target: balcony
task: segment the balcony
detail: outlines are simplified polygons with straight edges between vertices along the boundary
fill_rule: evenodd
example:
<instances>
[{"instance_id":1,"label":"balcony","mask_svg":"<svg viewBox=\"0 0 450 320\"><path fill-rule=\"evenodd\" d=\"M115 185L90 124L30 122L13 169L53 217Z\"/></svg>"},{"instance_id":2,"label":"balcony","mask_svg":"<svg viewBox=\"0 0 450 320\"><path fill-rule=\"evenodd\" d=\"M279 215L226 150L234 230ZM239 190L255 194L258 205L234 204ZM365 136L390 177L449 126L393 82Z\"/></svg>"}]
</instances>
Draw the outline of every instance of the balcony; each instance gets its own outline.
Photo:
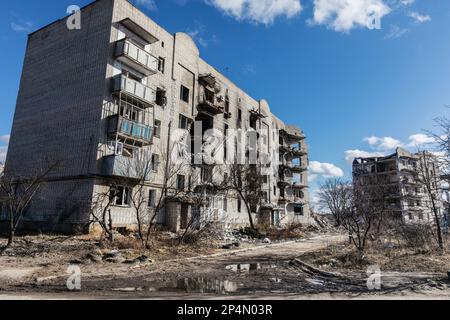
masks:
<instances>
[{"instance_id":1,"label":"balcony","mask_svg":"<svg viewBox=\"0 0 450 320\"><path fill-rule=\"evenodd\" d=\"M110 156L106 156L102 158L101 170L101 174L105 176L112 177L117 177L130 179L137 180L141 180L150 181L150 174L151 170L147 170L145 167L145 162L141 162L137 159L116 155L112 155Z\"/></svg>"},{"instance_id":2,"label":"balcony","mask_svg":"<svg viewBox=\"0 0 450 320\"><path fill-rule=\"evenodd\" d=\"M148 52L134 44L133 42L128 39L117 41L116 46L116 51L115 53L117 60L139 72L147 76L149 76L158 73L158 59Z\"/></svg>"},{"instance_id":3,"label":"balcony","mask_svg":"<svg viewBox=\"0 0 450 320\"><path fill-rule=\"evenodd\" d=\"M214 96L215 95L210 95L206 94L200 96L199 101L198 110L201 111L214 115L222 114L225 112L224 107L224 106L220 105L222 104L217 102Z\"/></svg>"},{"instance_id":4,"label":"balcony","mask_svg":"<svg viewBox=\"0 0 450 320\"><path fill-rule=\"evenodd\" d=\"M131 99L135 99L143 104L143 107L149 107L155 104L156 98L156 91L151 88L146 86L139 82L123 75L119 75L114 78L114 86L113 90L116 95L121 95Z\"/></svg>"},{"instance_id":5,"label":"balcony","mask_svg":"<svg viewBox=\"0 0 450 320\"><path fill-rule=\"evenodd\" d=\"M292 189L303 189L308 188L308 185L306 183L302 182L293 182L293 184L291 186Z\"/></svg>"},{"instance_id":6,"label":"balcony","mask_svg":"<svg viewBox=\"0 0 450 320\"><path fill-rule=\"evenodd\" d=\"M300 128L293 126L286 126L286 128L281 130L280 131L280 135L288 140L293 142L300 141L305 139L305 137L303 133Z\"/></svg>"},{"instance_id":7,"label":"balcony","mask_svg":"<svg viewBox=\"0 0 450 320\"><path fill-rule=\"evenodd\" d=\"M291 164L289 167L290 170L294 173L301 173L307 171L307 166L306 166L302 164Z\"/></svg>"},{"instance_id":8,"label":"balcony","mask_svg":"<svg viewBox=\"0 0 450 320\"><path fill-rule=\"evenodd\" d=\"M285 170L287 169L288 170L293 173L301 173L307 171L308 169L307 165L303 163L297 164L292 163L294 162L289 161L285 161L280 165L280 169Z\"/></svg>"},{"instance_id":9,"label":"balcony","mask_svg":"<svg viewBox=\"0 0 450 320\"><path fill-rule=\"evenodd\" d=\"M143 146L152 144L153 134L153 127L139 123L135 121L130 120L118 115L115 115L108 118L108 135L113 135L117 134L122 137L128 139L138 142Z\"/></svg>"},{"instance_id":10,"label":"balcony","mask_svg":"<svg viewBox=\"0 0 450 320\"><path fill-rule=\"evenodd\" d=\"M298 145L300 146L293 147L291 148L290 153L294 156L299 157L304 156L308 154L308 149L306 145Z\"/></svg>"}]
</instances>

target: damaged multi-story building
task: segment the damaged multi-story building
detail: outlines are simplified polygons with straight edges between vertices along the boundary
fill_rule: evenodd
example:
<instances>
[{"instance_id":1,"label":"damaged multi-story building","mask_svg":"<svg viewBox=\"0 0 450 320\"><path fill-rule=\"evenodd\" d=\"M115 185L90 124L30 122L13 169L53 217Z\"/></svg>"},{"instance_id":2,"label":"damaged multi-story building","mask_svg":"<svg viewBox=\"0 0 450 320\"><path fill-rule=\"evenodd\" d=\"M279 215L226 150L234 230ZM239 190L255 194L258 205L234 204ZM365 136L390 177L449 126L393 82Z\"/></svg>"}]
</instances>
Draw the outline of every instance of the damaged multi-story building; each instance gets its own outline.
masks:
<instances>
[{"instance_id":1,"label":"damaged multi-story building","mask_svg":"<svg viewBox=\"0 0 450 320\"><path fill-rule=\"evenodd\" d=\"M366 188L376 187L377 197L383 196L386 210L390 212L393 218L400 219L406 222L411 222L434 223L435 219L433 208L431 201L431 194L434 198L436 207L440 216L443 217L443 208L442 195L440 187L440 177L437 159L432 154L424 152L414 153L409 152L401 148L397 148L396 153L382 157L378 157L356 158L353 163L353 178L354 186ZM367 193L369 198L371 193Z\"/></svg>"},{"instance_id":2,"label":"damaged multi-story building","mask_svg":"<svg viewBox=\"0 0 450 320\"><path fill-rule=\"evenodd\" d=\"M24 229L72 233L83 231L92 219L92 206L97 195L107 193L113 183L115 191L108 214L116 228L136 224L136 216L132 207L131 198L137 184L144 180L147 210L153 210L157 200L163 197L166 204L156 215L156 223L167 226L172 232L185 228L188 217L195 213L202 219L220 220L231 226L248 224L248 214L240 198L232 194L224 195L211 191L207 203L195 205L178 197L170 197L172 190L163 186L167 172L167 162L173 132L183 130L190 132L197 122L202 122L202 130L213 129L224 132L235 129L256 129L263 133L268 153L281 161L263 181L260 207L252 214L257 221L264 219L272 225L284 225L292 222L309 223L310 219L307 169L308 165L308 151L304 134L298 127L286 125L273 114L266 100L255 100L201 58L198 47L190 36L182 32L171 34L158 25L127 0L98 0L80 9L81 28L67 28L67 17L57 21L29 35L19 93L6 163L6 174L24 178L44 163L55 161L59 165L51 173L42 189L29 206L21 224ZM228 170L222 166L192 164L191 170L178 172L171 177L174 190L182 191L194 185L208 184L217 175L226 180ZM148 157L151 168L142 178L138 173L139 162Z\"/></svg>"}]
</instances>

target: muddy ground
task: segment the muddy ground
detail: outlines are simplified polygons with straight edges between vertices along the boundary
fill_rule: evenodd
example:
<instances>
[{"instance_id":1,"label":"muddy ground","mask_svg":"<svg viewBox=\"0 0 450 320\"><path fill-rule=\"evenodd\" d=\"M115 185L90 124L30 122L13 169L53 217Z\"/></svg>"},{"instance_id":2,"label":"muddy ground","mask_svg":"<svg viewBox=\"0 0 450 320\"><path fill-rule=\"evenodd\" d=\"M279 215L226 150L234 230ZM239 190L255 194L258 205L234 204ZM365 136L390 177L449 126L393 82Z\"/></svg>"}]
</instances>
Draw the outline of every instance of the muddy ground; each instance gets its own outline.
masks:
<instances>
[{"instance_id":1,"label":"muddy ground","mask_svg":"<svg viewBox=\"0 0 450 320\"><path fill-rule=\"evenodd\" d=\"M22 239L18 247L0 258L0 299L56 298L61 299L217 299L398 299L418 298L450 299L450 285L445 270L448 266L448 257L438 258L433 267L416 270L406 270L381 263L381 289L369 290L367 284L367 265L358 268L346 266L344 262L339 262L339 254L349 250L343 243L346 237L335 234L322 234L296 241L290 241L273 244L248 243L231 250L208 247L182 246L155 252L146 259L139 250L121 250L117 252L107 248L99 252L98 243L91 240L74 239L48 242L27 239L28 243ZM81 290L73 292L67 289L68 276L67 269L69 265L77 265L81 272Z\"/></svg>"}]
</instances>

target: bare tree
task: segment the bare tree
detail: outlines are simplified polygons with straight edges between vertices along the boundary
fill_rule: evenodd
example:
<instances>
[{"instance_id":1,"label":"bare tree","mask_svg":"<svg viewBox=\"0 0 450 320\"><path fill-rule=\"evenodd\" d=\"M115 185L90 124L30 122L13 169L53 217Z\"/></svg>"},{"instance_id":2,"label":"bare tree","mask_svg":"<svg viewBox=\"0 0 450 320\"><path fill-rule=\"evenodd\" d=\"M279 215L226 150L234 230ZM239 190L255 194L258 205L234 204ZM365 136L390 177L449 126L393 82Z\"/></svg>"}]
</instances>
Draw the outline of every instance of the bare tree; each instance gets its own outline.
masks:
<instances>
[{"instance_id":1,"label":"bare tree","mask_svg":"<svg viewBox=\"0 0 450 320\"><path fill-rule=\"evenodd\" d=\"M30 174L25 177L21 177L10 175L6 172L1 173L0 178L0 199L1 207L5 208L7 212L8 230L8 241L6 245L2 250L2 253L11 246L14 240L19 225L31 202L42 188L51 173L58 167L59 163L57 162L53 162L47 165L37 168Z\"/></svg>"},{"instance_id":2,"label":"bare tree","mask_svg":"<svg viewBox=\"0 0 450 320\"><path fill-rule=\"evenodd\" d=\"M117 191L118 189L115 183L111 183L107 188L94 194L92 204L90 208L91 212L90 211L91 220L87 226L88 228L91 224L95 224L101 227L102 231L102 239L107 238L110 242L114 242L113 221L111 214L111 208L117 196L118 196Z\"/></svg>"},{"instance_id":3,"label":"bare tree","mask_svg":"<svg viewBox=\"0 0 450 320\"><path fill-rule=\"evenodd\" d=\"M252 215L252 213L258 212L258 208L260 207L262 196L263 177L260 170L258 170L258 165L248 164L238 164L237 163L229 165L229 176L223 187L223 188L236 193L245 205L248 215L250 227L254 230L256 230Z\"/></svg>"},{"instance_id":4,"label":"bare tree","mask_svg":"<svg viewBox=\"0 0 450 320\"><path fill-rule=\"evenodd\" d=\"M440 249L444 250L444 244L441 225L442 218L441 207L439 204L441 202L442 192L440 187L442 182L440 172L438 165L437 158L429 152L422 151L418 153L420 156L417 167L417 177L419 185L424 188L427 197L426 206L431 212L434 220L437 237L437 241Z\"/></svg>"},{"instance_id":5,"label":"bare tree","mask_svg":"<svg viewBox=\"0 0 450 320\"><path fill-rule=\"evenodd\" d=\"M335 220L336 227L340 227L343 223L342 218L345 213L351 205L352 193L352 187L351 183L344 181L340 179L329 179L320 185L319 193L318 191L319 204L322 208L327 209L333 216Z\"/></svg>"},{"instance_id":6,"label":"bare tree","mask_svg":"<svg viewBox=\"0 0 450 320\"><path fill-rule=\"evenodd\" d=\"M387 225L387 221L393 218L393 210L389 206L387 197L395 191L389 182L388 177L383 175L377 176L364 175L355 178L353 185L340 181L330 181L323 186L321 192L321 196L323 203L335 212L334 214L338 216L340 223L349 233L349 240L356 248L362 258L366 249L369 239L375 240L380 234L383 226Z\"/></svg>"},{"instance_id":7,"label":"bare tree","mask_svg":"<svg viewBox=\"0 0 450 320\"><path fill-rule=\"evenodd\" d=\"M439 154L438 160L439 160L441 169L443 174L450 174L450 120L446 117L443 117L435 119L435 125L437 129L437 132L427 132L435 139L436 148Z\"/></svg>"}]
</instances>

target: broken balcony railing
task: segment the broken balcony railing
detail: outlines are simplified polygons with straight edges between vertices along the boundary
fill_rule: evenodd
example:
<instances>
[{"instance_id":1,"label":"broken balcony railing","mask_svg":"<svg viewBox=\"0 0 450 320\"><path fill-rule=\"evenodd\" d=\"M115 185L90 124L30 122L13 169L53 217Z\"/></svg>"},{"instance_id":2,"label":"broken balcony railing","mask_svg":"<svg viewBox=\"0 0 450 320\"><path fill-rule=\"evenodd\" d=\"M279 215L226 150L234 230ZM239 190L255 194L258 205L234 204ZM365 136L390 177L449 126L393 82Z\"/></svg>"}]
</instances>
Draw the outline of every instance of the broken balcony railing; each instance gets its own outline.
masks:
<instances>
[{"instance_id":1,"label":"broken balcony railing","mask_svg":"<svg viewBox=\"0 0 450 320\"><path fill-rule=\"evenodd\" d=\"M221 103L217 101L214 95L204 94L199 96L199 111L205 111L214 115L216 115L221 114L225 112L225 108L224 107Z\"/></svg>"}]
</instances>

